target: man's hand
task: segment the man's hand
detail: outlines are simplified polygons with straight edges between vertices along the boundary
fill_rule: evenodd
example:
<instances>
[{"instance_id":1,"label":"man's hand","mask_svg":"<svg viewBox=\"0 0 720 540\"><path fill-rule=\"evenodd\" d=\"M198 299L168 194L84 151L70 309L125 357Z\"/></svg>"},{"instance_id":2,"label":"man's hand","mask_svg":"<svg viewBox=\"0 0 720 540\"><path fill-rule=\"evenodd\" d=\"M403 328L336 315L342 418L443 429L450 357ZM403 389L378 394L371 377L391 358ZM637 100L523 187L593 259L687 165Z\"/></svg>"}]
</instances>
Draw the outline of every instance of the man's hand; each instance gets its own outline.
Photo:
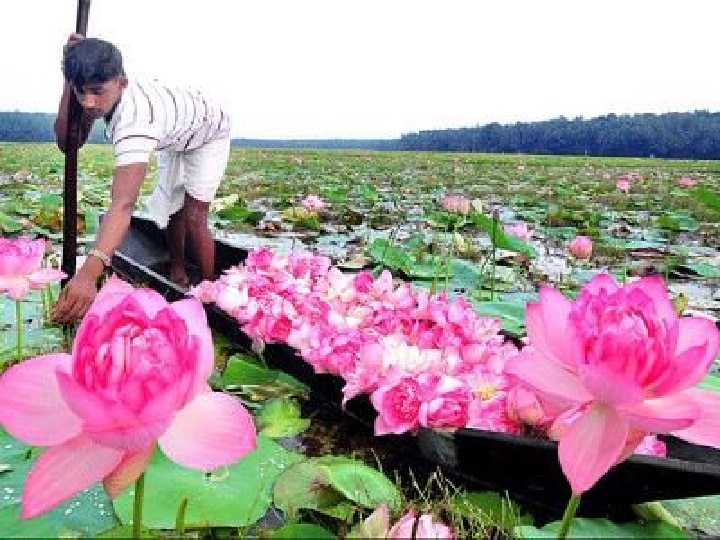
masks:
<instances>
[{"instance_id":1,"label":"man's hand","mask_svg":"<svg viewBox=\"0 0 720 540\"><path fill-rule=\"evenodd\" d=\"M57 303L53 311L52 316L53 320L59 323L66 324L71 323L85 315L93 301L97 293L95 281L80 274L78 274L69 281L60 293Z\"/></svg>"}]
</instances>

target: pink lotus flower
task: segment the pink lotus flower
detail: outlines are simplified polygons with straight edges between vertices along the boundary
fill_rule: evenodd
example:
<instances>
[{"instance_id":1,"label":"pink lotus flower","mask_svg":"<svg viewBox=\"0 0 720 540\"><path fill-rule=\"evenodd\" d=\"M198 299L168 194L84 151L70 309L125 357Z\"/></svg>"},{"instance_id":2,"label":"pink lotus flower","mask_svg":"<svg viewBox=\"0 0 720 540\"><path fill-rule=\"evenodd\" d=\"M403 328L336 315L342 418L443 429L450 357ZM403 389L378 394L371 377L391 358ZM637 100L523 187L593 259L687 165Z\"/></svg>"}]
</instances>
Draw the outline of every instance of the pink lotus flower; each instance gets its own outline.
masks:
<instances>
[{"instance_id":1,"label":"pink lotus flower","mask_svg":"<svg viewBox=\"0 0 720 540\"><path fill-rule=\"evenodd\" d=\"M471 201L465 196L457 194L451 194L443 197L440 202L442 208L449 212L458 213L464 215L466 215L470 213L472 206Z\"/></svg>"},{"instance_id":2,"label":"pink lotus flower","mask_svg":"<svg viewBox=\"0 0 720 540\"><path fill-rule=\"evenodd\" d=\"M670 433L698 444L720 446L720 395L692 388L709 370L720 348L720 333L712 322L703 318L677 316L661 278L656 276L643 278L621 288L610 275L602 274L592 279L573 303L552 287L541 288L539 302L528 304L526 317L528 334L532 347L507 362L506 370L562 411L554 423L563 422L568 426L555 425L561 465L575 495L588 490L614 465L629 455L648 434Z\"/></svg>"},{"instance_id":3,"label":"pink lotus flower","mask_svg":"<svg viewBox=\"0 0 720 540\"><path fill-rule=\"evenodd\" d=\"M446 539L451 540L456 538L453 529L441 522L436 522L431 514L423 514L419 516L413 511L409 511L396 522L391 528L388 533L387 539Z\"/></svg>"},{"instance_id":4,"label":"pink lotus flower","mask_svg":"<svg viewBox=\"0 0 720 540\"><path fill-rule=\"evenodd\" d=\"M687 175L683 175L678 181L678 184L683 187L689 188L695 186L696 182L693 177Z\"/></svg>"},{"instance_id":5,"label":"pink lotus flower","mask_svg":"<svg viewBox=\"0 0 720 540\"><path fill-rule=\"evenodd\" d=\"M40 515L100 480L113 498L140 475L145 468L157 442L168 457L181 465L205 471L235 462L256 447L256 434L252 418L238 400L226 394L212 392L206 381L213 370L214 354L210 333L201 304L195 300L183 300L169 304L162 296L152 290L136 289L113 277L101 290L79 327L71 354L51 354L34 358L12 367L0 379L0 422L11 435L28 444L49 447L39 458L30 472L23 491L22 516L26 519Z\"/></svg>"},{"instance_id":6,"label":"pink lotus flower","mask_svg":"<svg viewBox=\"0 0 720 540\"><path fill-rule=\"evenodd\" d=\"M591 258L593 247L593 242L588 236L576 236L569 244L568 248L570 253L576 258L582 260L587 260Z\"/></svg>"},{"instance_id":7,"label":"pink lotus flower","mask_svg":"<svg viewBox=\"0 0 720 540\"><path fill-rule=\"evenodd\" d=\"M312 211L318 211L323 209L327 207L328 205L324 200L319 197L315 195L308 195L300 201L301 206L307 210Z\"/></svg>"},{"instance_id":8,"label":"pink lotus flower","mask_svg":"<svg viewBox=\"0 0 720 540\"><path fill-rule=\"evenodd\" d=\"M31 289L41 289L53 282L58 282L67 275L59 270L41 267L48 242L42 239L31 240L21 237L12 239L6 238L0 238L0 293L6 292L11 299L18 300L23 299Z\"/></svg>"},{"instance_id":9,"label":"pink lotus flower","mask_svg":"<svg viewBox=\"0 0 720 540\"><path fill-rule=\"evenodd\" d=\"M504 226L504 230L508 233L515 236L521 240L528 241L532 236L533 230L528 228L527 224L524 222L520 222L518 223L512 224Z\"/></svg>"},{"instance_id":10,"label":"pink lotus flower","mask_svg":"<svg viewBox=\"0 0 720 540\"><path fill-rule=\"evenodd\" d=\"M531 391L525 388L521 385L515 385L510 388L507 395L507 413L509 418L513 421L531 426L542 426L548 423L552 418L539 398Z\"/></svg>"},{"instance_id":11,"label":"pink lotus flower","mask_svg":"<svg viewBox=\"0 0 720 540\"><path fill-rule=\"evenodd\" d=\"M630 181L627 176L621 176L617 179L616 184L616 188L624 193L628 193L631 187L631 185Z\"/></svg>"},{"instance_id":12,"label":"pink lotus flower","mask_svg":"<svg viewBox=\"0 0 720 540\"><path fill-rule=\"evenodd\" d=\"M469 389L459 378L434 373L408 374L398 369L389 371L386 378L371 395L371 400L378 413L375 423L375 434L380 435L391 433L398 434L408 431L415 432L421 427L440 428L460 428L466 425L468 418L468 407L472 397Z\"/></svg>"},{"instance_id":13,"label":"pink lotus flower","mask_svg":"<svg viewBox=\"0 0 720 540\"><path fill-rule=\"evenodd\" d=\"M347 538L405 539L446 539L450 540L456 538L454 530L443 523L435 521L433 516L429 514L422 514L418 516L415 511L408 511L390 528L390 511L387 504L382 504L373 511L371 515L353 529Z\"/></svg>"},{"instance_id":14,"label":"pink lotus flower","mask_svg":"<svg viewBox=\"0 0 720 540\"><path fill-rule=\"evenodd\" d=\"M648 435L642 439L642 440L635 449L633 453L640 455L648 455L662 457L667 457L667 447L665 443L653 435Z\"/></svg>"},{"instance_id":15,"label":"pink lotus flower","mask_svg":"<svg viewBox=\"0 0 720 540\"><path fill-rule=\"evenodd\" d=\"M390 510L388 504L384 503L379 506L366 518L352 529L346 538L359 539L368 539L373 538L382 539L386 539L390 526Z\"/></svg>"}]
</instances>

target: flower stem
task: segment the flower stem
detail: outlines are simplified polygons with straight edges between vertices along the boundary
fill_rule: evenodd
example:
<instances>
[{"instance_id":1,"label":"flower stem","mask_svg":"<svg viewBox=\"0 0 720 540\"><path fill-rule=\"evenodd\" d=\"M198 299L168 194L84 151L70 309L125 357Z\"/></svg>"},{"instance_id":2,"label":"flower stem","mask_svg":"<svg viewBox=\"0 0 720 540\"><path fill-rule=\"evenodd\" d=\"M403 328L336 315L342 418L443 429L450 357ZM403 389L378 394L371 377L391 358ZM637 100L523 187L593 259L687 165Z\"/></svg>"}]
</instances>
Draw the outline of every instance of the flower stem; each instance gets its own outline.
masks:
<instances>
[{"instance_id":1,"label":"flower stem","mask_svg":"<svg viewBox=\"0 0 720 540\"><path fill-rule=\"evenodd\" d=\"M493 215L491 239L492 252L491 259L491 283L490 300L493 301L495 296L495 286L496 260L497 238L497 230L499 219L499 214L498 210L494 210Z\"/></svg>"},{"instance_id":2,"label":"flower stem","mask_svg":"<svg viewBox=\"0 0 720 540\"><path fill-rule=\"evenodd\" d=\"M136 540L140 539L142 534L142 518L143 506L144 482L145 472L138 477L135 484L135 488L133 508L133 539Z\"/></svg>"},{"instance_id":3,"label":"flower stem","mask_svg":"<svg viewBox=\"0 0 720 540\"><path fill-rule=\"evenodd\" d=\"M568 503L563 516L560 530L558 534L558 539L561 540L567 539L571 524L580 502L580 495L573 493Z\"/></svg>"},{"instance_id":4,"label":"flower stem","mask_svg":"<svg viewBox=\"0 0 720 540\"><path fill-rule=\"evenodd\" d=\"M17 360L19 363L22 359L23 341L23 328L22 305L21 300L16 300L15 305L16 318L17 334Z\"/></svg>"},{"instance_id":5,"label":"flower stem","mask_svg":"<svg viewBox=\"0 0 720 540\"><path fill-rule=\"evenodd\" d=\"M43 318L43 326L49 319L49 297L47 293L48 287L40 290L40 297L42 306Z\"/></svg>"}]
</instances>

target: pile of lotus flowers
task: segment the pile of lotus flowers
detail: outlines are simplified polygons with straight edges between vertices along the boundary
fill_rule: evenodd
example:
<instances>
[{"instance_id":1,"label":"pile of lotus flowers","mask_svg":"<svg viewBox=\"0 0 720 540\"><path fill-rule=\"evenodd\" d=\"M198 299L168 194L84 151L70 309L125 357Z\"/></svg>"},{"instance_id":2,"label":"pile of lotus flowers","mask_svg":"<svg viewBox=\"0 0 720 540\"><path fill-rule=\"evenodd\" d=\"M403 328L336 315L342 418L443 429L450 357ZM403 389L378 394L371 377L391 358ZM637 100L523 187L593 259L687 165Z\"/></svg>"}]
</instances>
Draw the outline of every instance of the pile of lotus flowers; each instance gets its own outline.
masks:
<instances>
[{"instance_id":1,"label":"pile of lotus flowers","mask_svg":"<svg viewBox=\"0 0 720 540\"><path fill-rule=\"evenodd\" d=\"M341 272L328 258L306 252L278 253L259 247L241 265L228 269L217 281L202 283L190 292L205 302L213 302L236 319L260 348L270 341L290 345L319 373L328 373L344 378L344 400L366 393L377 411L375 434L414 432L421 427L450 430L466 427L517 434L529 427L559 441L560 461L575 493L589 489L609 468L634 452L665 455L665 446L655 435L670 433L698 444L720 446L720 396L693 387L705 377L720 349L720 332L710 320L698 317L681 317L676 313L661 277L647 277L623 286L606 274L599 274L586 284L575 302L550 287L542 287L539 301L527 305L527 344L520 349L503 338L499 320L479 316L468 301L395 281L387 270L376 277L366 270L355 274Z\"/></svg>"}]
</instances>

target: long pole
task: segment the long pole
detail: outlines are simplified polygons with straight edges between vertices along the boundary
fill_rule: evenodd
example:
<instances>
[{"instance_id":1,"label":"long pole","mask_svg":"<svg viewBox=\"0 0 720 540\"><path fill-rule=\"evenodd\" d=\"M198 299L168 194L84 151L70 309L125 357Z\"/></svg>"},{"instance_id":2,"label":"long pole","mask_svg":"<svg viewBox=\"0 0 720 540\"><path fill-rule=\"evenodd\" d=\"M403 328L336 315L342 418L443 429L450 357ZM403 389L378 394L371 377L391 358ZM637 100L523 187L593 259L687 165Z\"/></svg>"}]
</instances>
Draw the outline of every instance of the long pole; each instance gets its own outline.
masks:
<instances>
[{"instance_id":1,"label":"long pole","mask_svg":"<svg viewBox=\"0 0 720 540\"><path fill-rule=\"evenodd\" d=\"M62 269L70 279L76 272L77 242L77 172L80 131L81 106L75 97L71 96L69 107L66 140L66 146L64 170L63 205L63 246ZM78 0L75 33L86 35L91 0Z\"/></svg>"}]
</instances>

